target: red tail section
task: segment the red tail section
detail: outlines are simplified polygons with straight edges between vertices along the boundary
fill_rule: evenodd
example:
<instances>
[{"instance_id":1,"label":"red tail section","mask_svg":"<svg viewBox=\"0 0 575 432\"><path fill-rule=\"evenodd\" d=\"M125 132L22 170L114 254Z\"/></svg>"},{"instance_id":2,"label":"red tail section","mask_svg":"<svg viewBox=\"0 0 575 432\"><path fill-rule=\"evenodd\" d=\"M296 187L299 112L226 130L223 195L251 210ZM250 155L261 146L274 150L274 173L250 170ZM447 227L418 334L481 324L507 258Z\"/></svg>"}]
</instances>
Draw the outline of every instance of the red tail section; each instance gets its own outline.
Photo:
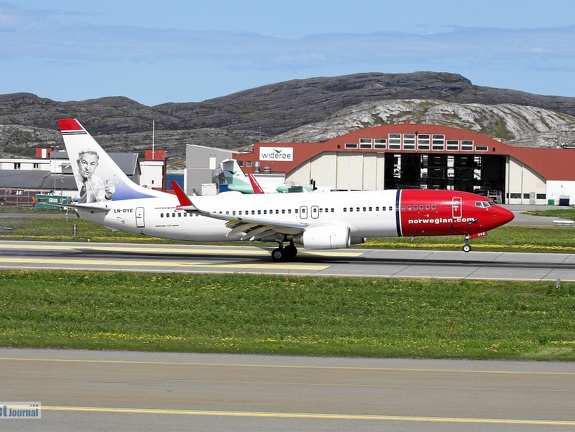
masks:
<instances>
[{"instance_id":1,"label":"red tail section","mask_svg":"<svg viewBox=\"0 0 575 432\"><path fill-rule=\"evenodd\" d=\"M247 174L255 194L263 194L265 193L263 189L259 184L255 178L252 173L249 173Z\"/></svg>"}]
</instances>

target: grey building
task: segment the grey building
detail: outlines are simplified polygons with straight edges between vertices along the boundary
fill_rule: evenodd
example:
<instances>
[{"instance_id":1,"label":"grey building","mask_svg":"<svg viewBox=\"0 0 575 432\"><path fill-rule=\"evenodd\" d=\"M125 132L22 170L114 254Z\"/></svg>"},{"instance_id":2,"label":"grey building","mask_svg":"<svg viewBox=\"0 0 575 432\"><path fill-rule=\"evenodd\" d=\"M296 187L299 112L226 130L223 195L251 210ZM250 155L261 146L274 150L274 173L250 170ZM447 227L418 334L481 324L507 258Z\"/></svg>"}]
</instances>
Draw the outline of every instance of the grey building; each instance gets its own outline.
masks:
<instances>
[{"instance_id":1,"label":"grey building","mask_svg":"<svg viewBox=\"0 0 575 432\"><path fill-rule=\"evenodd\" d=\"M196 145L187 145L186 150L186 166L184 178L185 188L186 193L190 195L194 193L198 194L207 195L217 192L217 186L223 182L220 176L224 174L220 170L220 163L226 159L232 158L237 152L229 150L213 148Z\"/></svg>"}]
</instances>

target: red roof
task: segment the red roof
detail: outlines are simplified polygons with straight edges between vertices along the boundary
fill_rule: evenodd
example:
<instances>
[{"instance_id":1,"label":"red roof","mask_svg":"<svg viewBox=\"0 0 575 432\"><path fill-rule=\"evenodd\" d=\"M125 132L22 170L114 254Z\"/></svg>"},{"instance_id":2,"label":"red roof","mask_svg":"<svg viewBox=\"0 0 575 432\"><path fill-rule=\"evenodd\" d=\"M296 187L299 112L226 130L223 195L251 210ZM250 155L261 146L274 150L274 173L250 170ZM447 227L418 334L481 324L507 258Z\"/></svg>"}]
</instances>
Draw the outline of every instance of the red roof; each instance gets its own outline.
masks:
<instances>
[{"instance_id":1,"label":"red roof","mask_svg":"<svg viewBox=\"0 0 575 432\"><path fill-rule=\"evenodd\" d=\"M237 155L237 160L244 161L243 168L246 172L253 172L254 168L253 162L259 162L262 170L268 166L272 172L281 172L288 173L312 158L327 152L350 153L388 152L393 153L412 153L416 150L379 149L346 148L346 144L354 143L358 144L361 139L389 139L390 134L444 135L445 140L473 141L473 151L425 150L420 150L416 152L427 154L504 155L513 157L533 170L546 180L575 180L575 149L528 147L521 147L511 146L479 133L447 126L426 124L403 123L378 126L354 131L323 142L287 143L256 143L252 152ZM289 161L280 160L266 161L259 161L260 148L271 148L277 148L286 147L293 148L293 160ZM252 162L251 168L246 165L247 160ZM483 150L478 151L477 146Z\"/></svg>"}]
</instances>

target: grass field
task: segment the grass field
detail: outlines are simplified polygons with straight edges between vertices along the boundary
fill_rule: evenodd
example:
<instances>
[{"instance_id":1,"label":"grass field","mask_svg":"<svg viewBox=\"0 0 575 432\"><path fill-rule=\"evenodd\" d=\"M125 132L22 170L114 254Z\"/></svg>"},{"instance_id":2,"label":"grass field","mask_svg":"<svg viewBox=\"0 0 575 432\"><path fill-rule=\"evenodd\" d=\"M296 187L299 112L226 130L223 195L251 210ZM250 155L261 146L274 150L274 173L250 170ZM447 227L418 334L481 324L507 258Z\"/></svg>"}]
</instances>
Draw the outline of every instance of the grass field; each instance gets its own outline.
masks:
<instances>
[{"instance_id":1,"label":"grass field","mask_svg":"<svg viewBox=\"0 0 575 432\"><path fill-rule=\"evenodd\" d=\"M164 275L125 273L51 271L47 272L5 271L0 274L0 346L242 353L345 356L575 360L575 285L565 282L559 291L552 283L527 283L467 281L323 278L246 275Z\"/></svg>"},{"instance_id":2,"label":"grass field","mask_svg":"<svg viewBox=\"0 0 575 432\"><path fill-rule=\"evenodd\" d=\"M10 270L0 272L0 346L106 349L351 356L502 359L575 360L575 284L564 282L558 291L554 283L377 279L365 278L327 278L242 275L167 275L126 273ZM55 241L159 241L108 230L72 217L68 220L62 215L49 218L4 216L0 219L1 239L21 239ZM571 229L548 227L541 228L505 226L492 231L487 238L473 241L474 248L484 250L575 252L575 238ZM368 247L458 249L462 246L460 237L415 239L373 239ZM73 235L73 224L77 226L77 236Z\"/></svg>"}]
</instances>

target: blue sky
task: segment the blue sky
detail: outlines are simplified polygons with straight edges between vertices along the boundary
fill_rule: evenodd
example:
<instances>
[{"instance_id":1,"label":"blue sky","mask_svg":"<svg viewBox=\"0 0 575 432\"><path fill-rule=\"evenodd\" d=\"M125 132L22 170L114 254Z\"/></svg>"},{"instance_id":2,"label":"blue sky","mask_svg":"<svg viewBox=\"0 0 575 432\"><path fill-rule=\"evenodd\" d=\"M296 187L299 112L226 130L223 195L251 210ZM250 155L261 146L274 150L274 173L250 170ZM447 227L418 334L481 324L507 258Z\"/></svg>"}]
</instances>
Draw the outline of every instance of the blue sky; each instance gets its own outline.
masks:
<instances>
[{"instance_id":1,"label":"blue sky","mask_svg":"<svg viewBox=\"0 0 575 432\"><path fill-rule=\"evenodd\" d=\"M156 1L134 0L37 0L0 1L0 94L28 92L59 101L81 100L111 96L125 96L149 106L169 102L196 102L263 85L295 79L369 72L398 73L421 71L451 72L461 74L477 85L512 89L539 94L575 97L575 0L418 0L208 0L170 0Z\"/></svg>"}]
</instances>

